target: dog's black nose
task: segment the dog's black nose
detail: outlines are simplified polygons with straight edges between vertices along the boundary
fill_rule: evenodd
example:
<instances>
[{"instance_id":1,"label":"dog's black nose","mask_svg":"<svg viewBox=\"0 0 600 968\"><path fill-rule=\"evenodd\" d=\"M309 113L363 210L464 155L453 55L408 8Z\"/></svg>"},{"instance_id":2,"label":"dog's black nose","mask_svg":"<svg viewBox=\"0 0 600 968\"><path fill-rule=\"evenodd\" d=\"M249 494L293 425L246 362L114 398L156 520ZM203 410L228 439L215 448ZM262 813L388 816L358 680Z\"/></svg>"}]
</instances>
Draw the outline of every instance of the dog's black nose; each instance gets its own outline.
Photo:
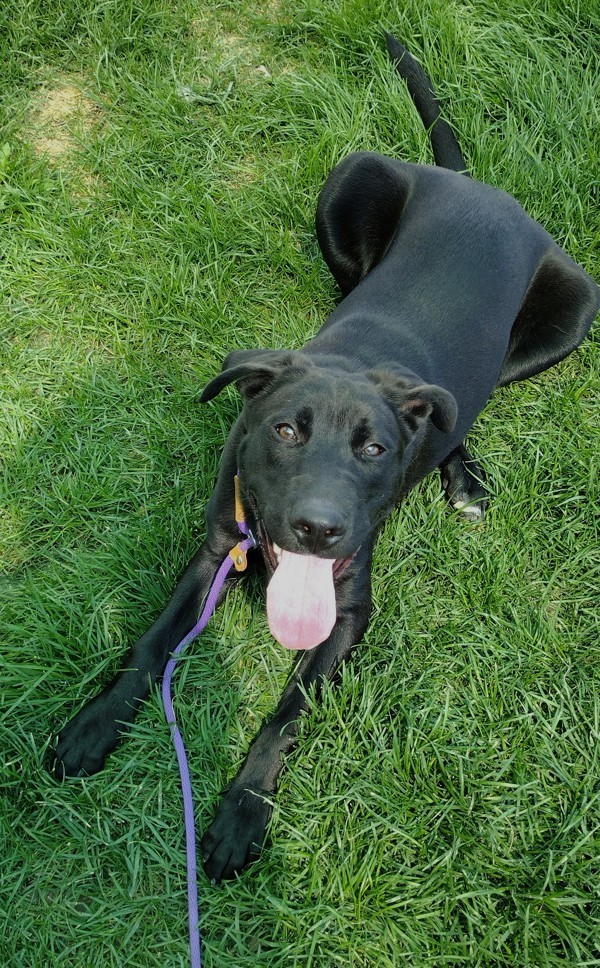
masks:
<instances>
[{"instance_id":1,"label":"dog's black nose","mask_svg":"<svg viewBox=\"0 0 600 968\"><path fill-rule=\"evenodd\" d=\"M306 498L296 504L290 518L290 525L296 537L302 546L312 553L322 552L334 546L346 534L346 524L345 519L341 512L333 505L316 498Z\"/></svg>"}]
</instances>

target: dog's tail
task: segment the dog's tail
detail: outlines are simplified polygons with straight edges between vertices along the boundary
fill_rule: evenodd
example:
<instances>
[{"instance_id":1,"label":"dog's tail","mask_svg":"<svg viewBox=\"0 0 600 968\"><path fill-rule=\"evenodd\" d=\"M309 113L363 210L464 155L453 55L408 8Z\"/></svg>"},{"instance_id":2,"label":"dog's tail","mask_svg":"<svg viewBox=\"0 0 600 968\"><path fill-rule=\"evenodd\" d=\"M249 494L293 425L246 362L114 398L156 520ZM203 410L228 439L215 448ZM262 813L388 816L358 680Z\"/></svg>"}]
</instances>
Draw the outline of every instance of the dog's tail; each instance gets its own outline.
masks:
<instances>
[{"instance_id":1,"label":"dog's tail","mask_svg":"<svg viewBox=\"0 0 600 968\"><path fill-rule=\"evenodd\" d=\"M431 81L420 65L394 36L386 32L387 47L398 72L405 80L418 112L429 134L435 160L438 166L460 172L466 173L466 164L455 136L450 126L441 116L439 103L433 90Z\"/></svg>"}]
</instances>

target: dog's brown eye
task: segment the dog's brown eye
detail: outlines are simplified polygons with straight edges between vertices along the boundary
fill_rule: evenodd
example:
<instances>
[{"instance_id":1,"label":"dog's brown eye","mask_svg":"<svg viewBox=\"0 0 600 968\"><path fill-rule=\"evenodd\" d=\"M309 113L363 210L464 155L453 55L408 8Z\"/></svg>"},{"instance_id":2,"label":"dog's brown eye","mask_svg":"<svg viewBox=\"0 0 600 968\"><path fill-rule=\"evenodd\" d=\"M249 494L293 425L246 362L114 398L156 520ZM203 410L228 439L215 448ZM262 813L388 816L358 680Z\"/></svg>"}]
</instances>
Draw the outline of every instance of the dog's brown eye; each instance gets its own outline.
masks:
<instances>
[{"instance_id":1,"label":"dog's brown eye","mask_svg":"<svg viewBox=\"0 0 600 968\"><path fill-rule=\"evenodd\" d=\"M284 423L278 424L275 428L279 436L283 439L289 441L293 441L297 439L296 433L294 429L291 425Z\"/></svg>"},{"instance_id":2,"label":"dog's brown eye","mask_svg":"<svg viewBox=\"0 0 600 968\"><path fill-rule=\"evenodd\" d=\"M370 457L377 457L385 452L385 448L377 443L370 443L364 447L362 452L365 456Z\"/></svg>"}]
</instances>

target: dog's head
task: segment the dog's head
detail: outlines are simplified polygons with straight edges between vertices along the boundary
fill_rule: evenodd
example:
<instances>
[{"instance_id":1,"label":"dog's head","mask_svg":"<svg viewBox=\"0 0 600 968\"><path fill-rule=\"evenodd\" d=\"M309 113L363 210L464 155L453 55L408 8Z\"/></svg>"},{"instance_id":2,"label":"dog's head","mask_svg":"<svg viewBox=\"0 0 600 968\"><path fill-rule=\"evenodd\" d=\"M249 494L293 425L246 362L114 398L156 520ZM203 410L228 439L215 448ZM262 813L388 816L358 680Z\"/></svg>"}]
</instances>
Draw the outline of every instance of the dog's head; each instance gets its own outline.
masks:
<instances>
[{"instance_id":1,"label":"dog's head","mask_svg":"<svg viewBox=\"0 0 600 968\"><path fill-rule=\"evenodd\" d=\"M246 403L241 417L244 433L237 457L244 498L255 519L267 567L274 573L266 596L271 629L280 641L292 648L310 648L327 637L335 620L334 584L391 509L410 458L411 444L428 419L441 431L450 431L456 422L456 404L451 394L438 386L418 384L386 372L353 372L340 365L320 366L306 352L253 350L232 352L226 359L221 373L207 385L200 400L211 400L227 385L235 382Z\"/></svg>"}]
</instances>

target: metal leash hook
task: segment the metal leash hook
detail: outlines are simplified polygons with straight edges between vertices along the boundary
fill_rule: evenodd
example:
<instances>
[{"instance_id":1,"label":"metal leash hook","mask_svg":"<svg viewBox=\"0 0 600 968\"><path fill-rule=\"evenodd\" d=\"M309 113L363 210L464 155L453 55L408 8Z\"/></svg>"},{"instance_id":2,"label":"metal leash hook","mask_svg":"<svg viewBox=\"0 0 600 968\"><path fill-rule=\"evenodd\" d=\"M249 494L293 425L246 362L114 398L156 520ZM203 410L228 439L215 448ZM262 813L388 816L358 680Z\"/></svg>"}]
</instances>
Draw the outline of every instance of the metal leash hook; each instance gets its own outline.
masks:
<instances>
[{"instance_id":1,"label":"metal leash hook","mask_svg":"<svg viewBox=\"0 0 600 968\"><path fill-rule=\"evenodd\" d=\"M246 522L241 500L239 474L234 477L235 495L235 518L241 533L247 536L230 550L218 570L209 591L204 607L196 625L182 640L173 651L165 669L162 682L162 697L166 720L170 727L178 762L183 798L187 866L189 943L191 968L201 968L201 941L199 921L197 877L197 859L194 812L192 788L184 742L175 718L171 690L172 677L179 657L185 648L203 631L215 610L218 598L230 569L234 566L238 572L247 568L247 551L257 546L257 542Z\"/></svg>"}]
</instances>

